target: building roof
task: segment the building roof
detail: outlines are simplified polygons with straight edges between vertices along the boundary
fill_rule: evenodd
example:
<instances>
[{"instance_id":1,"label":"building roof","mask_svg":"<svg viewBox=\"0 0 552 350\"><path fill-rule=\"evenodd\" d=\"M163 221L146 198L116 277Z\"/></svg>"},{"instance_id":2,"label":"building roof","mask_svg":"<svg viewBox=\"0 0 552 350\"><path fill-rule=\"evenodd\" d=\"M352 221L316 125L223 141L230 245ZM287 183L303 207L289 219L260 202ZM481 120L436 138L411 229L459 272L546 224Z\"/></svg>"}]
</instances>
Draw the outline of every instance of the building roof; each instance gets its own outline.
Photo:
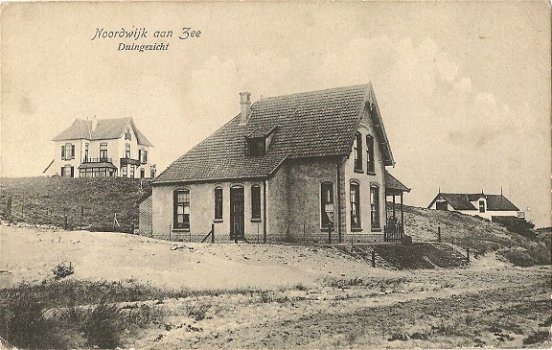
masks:
<instances>
[{"instance_id":1,"label":"building roof","mask_svg":"<svg viewBox=\"0 0 552 350\"><path fill-rule=\"evenodd\" d=\"M115 139L120 138L125 130L129 125L132 127L137 139L138 144L146 146L153 146L150 142L136 126L132 118L119 118L115 119L98 119L96 128L92 130L92 120L75 119L72 125L54 138L53 141L72 140L80 139L95 140Z\"/></svg>"},{"instance_id":2,"label":"building roof","mask_svg":"<svg viewBox=\"0 0 552 350\"><path fill-rule=\"evenodd\" d=\"M487 205L487 210L492 211L519 211L519 209L509 200L503 195L496 195L480 193L440 193L434 199L429 206L430 206L440 197L444 199L456 210L479 210L470 201L476 201L483 197L486 199Z\"/></svg>"},{"instance_id":3,"label":"building roof","mask_svg":"<svg viewBox=\"0 0 552 350\"><path fill-rule=\"evenodd\" d=\"M502 195L485 195L487 202L487 210L494 211L519 211L519 208L516 206L509 200L504 196Z\"/></svg>"},{"instance_id":4,"label":"building roof","mask_svg":"<svg viewBox=\"0 0 552 350\"><path fill-rule=\"evenodd\" d=\"M410 188L407 187L396 178L392 175L386 170L385 171L385 186L386 190L389 190L403 192L410 192Z\"/></svg>"},{"instance_id":5,"label":"building roof","mask_svg":"<svg viewBox=\"0 0 552 350\"><path fill-rule=\"evenodd\" d=\"M197 182L230 179L264 178L270 176L287 159L296 159L318 157L349 156L366 102L376 107L371 115L382 147L385 165L394 164L392 155L383 126L371 84L365 84L261 99L251 105L251 114L246 124L240 124L240 115L238 115L187 153L180 157L155 179L153 183ZM272 140L264 156L245 156L246 137L266 135L272 132Z\"/></svg>"}]
</instances>

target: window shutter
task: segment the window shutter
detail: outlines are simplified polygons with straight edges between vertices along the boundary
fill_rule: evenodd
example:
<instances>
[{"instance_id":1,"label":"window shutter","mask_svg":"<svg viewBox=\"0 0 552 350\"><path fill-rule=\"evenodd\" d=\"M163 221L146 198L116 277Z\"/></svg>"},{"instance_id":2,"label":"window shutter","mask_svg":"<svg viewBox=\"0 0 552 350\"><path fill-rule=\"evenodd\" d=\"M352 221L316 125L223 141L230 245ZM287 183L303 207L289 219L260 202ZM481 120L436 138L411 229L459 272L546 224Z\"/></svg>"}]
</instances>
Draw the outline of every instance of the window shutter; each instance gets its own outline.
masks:
<instances>
[{"instance_id":1,"label":"window shutter","mask_svg":"<svg viewBox=\"0 0 552 350\"><path fill-rule=\"evenodd\" d=\"M73 160L75 157L75 145L71 145L71 156Z\"/></svg>"},{"instance_id":2,"label":"window shutter","mask_svg":"<svg viewBox=\"0 0 552 350\"><path fill-rule=\"evenodd\" d=\"M61 146L61 159L64 160L65 158L64 159L65 155L65 146Z\"/></svg>"}]
</instances>

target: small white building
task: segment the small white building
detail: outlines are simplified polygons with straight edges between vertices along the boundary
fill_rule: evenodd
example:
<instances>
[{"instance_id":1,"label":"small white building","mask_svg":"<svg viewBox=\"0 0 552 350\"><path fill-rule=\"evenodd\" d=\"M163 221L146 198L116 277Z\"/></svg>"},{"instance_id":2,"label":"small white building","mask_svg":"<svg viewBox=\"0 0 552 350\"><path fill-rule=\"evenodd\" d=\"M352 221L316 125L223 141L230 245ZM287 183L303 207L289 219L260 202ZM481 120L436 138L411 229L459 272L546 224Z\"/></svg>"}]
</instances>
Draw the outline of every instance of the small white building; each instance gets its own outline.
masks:
<instances>
[{"instance_id":1,"label":"small white building","mask_svg":"<svg viewBox=\"0 0 552 350\"><path fill-rule=\"evenodd\" d=\"M99 120L95 118L91 120L75 119L71 126L52 139L55 143L55 156L43 173L49 176L58 176L71 178L76 177L118 177L141 178L155 178L156 168L151 161L151 150L153 146L140 130L136 126L132 118L104 119Z\"/></svg>"},{"instance_id":2,"label":"small white building","mask_svg":"<svg viewBox=\"0 0 552 350\"><path fill-rule=\"evenodd\" d=\"M491 220L493 216L511 216L520 218L524 218L524 212L520 211L514 204L503 195L485 194L482 192L473 194L457 193L438 193L437 195L428 206L429 209L433 209L447 211L456 211L464 214L482 217Z\"/></svg>"}]
</instances>

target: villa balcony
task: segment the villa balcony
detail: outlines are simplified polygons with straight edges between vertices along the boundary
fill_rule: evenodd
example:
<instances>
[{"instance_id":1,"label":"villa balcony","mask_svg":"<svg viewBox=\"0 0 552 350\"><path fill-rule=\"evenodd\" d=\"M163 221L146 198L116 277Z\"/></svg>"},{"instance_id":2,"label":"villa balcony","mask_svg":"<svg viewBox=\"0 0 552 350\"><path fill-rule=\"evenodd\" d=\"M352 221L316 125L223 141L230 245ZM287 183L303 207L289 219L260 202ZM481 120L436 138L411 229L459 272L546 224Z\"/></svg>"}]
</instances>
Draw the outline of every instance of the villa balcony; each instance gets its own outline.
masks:
<instances>
[{"instance_id":1,"label":"villa balcony","mask_svg":"<svg viewBox=\"0 0 552 350\"><path fill-rule=\"evenodd\" d=\"M125 158L120 158L120 162L121 166L130 165L139 166L141 165L141 161L139 159Z\"/></svg>"},{"instance_id":2,"label":"villa balcony","mask_svg":"<svg viewBox=\"0 0 552 350\"><path fill-rule=\"evenodd\" d=\"M105 157L92 158L88 157L83 159L82 163L112 163L112 158L103 158Z\"/></svg>"}]
</instances>

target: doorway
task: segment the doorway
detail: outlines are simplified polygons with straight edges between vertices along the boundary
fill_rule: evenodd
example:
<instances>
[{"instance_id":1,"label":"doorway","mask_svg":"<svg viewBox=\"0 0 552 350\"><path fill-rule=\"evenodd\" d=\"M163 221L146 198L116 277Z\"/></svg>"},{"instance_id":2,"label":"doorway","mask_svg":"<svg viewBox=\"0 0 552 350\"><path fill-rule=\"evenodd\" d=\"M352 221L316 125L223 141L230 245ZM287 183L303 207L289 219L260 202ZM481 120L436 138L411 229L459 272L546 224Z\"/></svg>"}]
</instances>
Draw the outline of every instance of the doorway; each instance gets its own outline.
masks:
<instances>
[{"instance_id":1,"label":"doorway","mask_svg":"<svg viewBox=\"0 0 552 350\"><path fill-rule=\"evenodd\" d=\"M237 237L244 237L244 187L232 187L230 190L230 238L233 239Z\"/></svg>"}]
</instances>

